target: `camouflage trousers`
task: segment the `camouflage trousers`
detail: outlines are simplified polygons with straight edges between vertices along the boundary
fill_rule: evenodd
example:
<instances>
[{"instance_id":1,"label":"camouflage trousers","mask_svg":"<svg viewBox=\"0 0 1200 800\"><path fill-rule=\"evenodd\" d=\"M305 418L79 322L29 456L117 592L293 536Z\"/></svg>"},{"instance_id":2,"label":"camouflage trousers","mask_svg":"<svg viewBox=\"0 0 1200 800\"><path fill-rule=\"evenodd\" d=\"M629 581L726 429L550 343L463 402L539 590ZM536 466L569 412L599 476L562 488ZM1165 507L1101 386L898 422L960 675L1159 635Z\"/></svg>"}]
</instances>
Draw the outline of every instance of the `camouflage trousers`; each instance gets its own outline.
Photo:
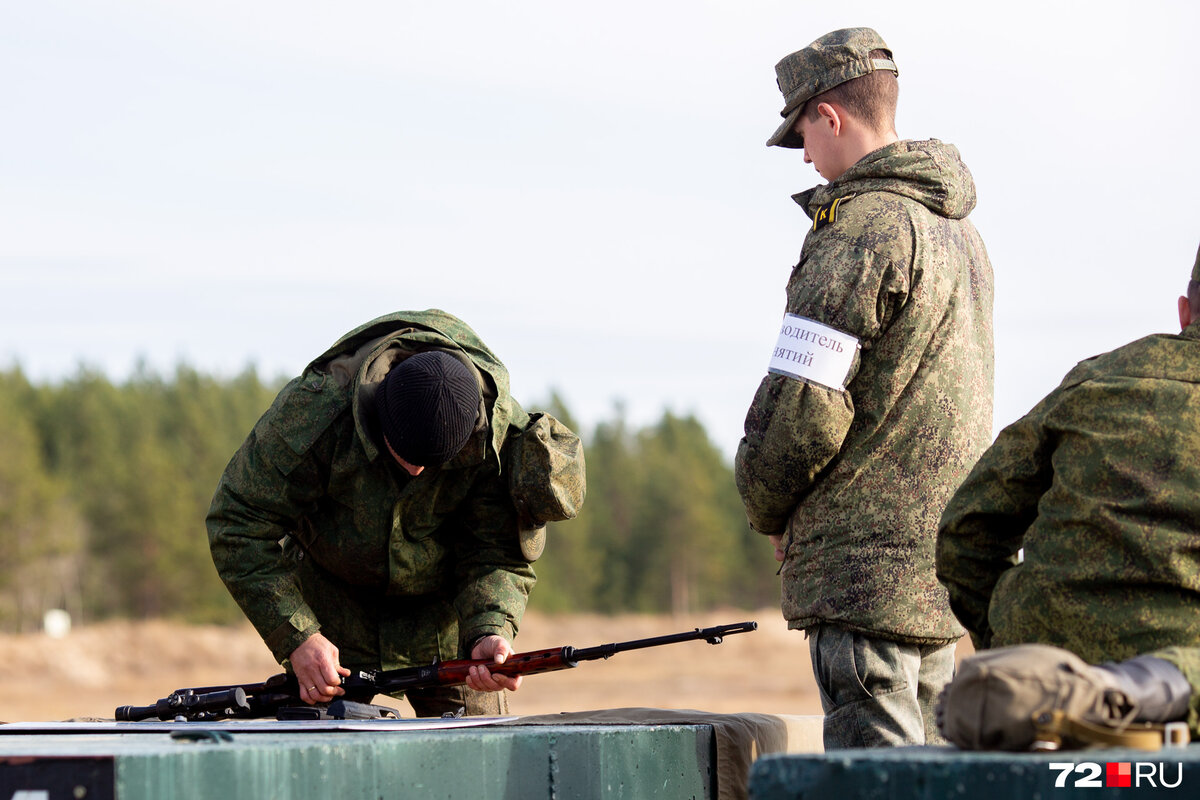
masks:
<instances>
[{"instance_id":1,"label":"camouflage trousers","mask_svg":"<svg viewBox=\"0 0 1200 800\"><path fill-rule=\"evenodd\" d=\"M463 708L467 716L504 716L508 714L507 692L482 692L473 690L463 685L449 687L435 687L426 689L410 690L405 696L418 717L439 717L445 714L456 714Z\"/></svg>"},{"instance_id":2,"label":"camouflage trousers","mask_svg":"<svg viewBox=\"0 0 1200 800\"><path fill-rule=\"evenodd\" d=\"M945 685L954 677L954 645L913 645L852 631L823 623L806 629L814 671L825 715L823 739L825 750L931 744L941 745L946 743L937 728L935 714L936 699Z\"/></svg>"}]
</instances>

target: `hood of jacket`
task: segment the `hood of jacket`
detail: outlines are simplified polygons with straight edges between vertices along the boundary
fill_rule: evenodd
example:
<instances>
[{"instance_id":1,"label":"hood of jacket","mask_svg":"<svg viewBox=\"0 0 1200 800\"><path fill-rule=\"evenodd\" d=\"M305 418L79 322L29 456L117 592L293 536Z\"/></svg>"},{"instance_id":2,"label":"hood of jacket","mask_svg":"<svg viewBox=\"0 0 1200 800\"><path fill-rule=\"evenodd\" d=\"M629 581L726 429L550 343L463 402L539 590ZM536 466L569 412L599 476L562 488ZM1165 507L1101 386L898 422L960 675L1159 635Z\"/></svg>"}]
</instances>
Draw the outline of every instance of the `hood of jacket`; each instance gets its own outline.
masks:
<instances>
[{"instance_id":1,"label":"hood of jacket","mask_svg":"<svg viewBox=\"0 0 1200 800\"><path fill-rule=\"evenodd\" d=\"M471 453L471 443L448 464L477 463L486 455L497 461L510 424L522 427L525 414L509 395L509 376L506 368L466 323L450 314L436 309L422 311L400 311L375 319L346 334L310 364L332 373L339 382L348 387L356 400L353 410L357 432L368 457L374 460L378 450L370 433L369 413L375 388L392 365L400 358L421 350L433 348L450 352L476 371L481 381L483 400L477 430L470 440L478 443L483 452Z\"/></svg>"},{"instance_id":2,"label":"hood of jacket","mask_svg":"<svg viewBox=\"0 0 1200 800\"><path fill-rule=\"evenodd\" d=\"M842 197L869 192L890 192L917 201L934 213L952 219L964 219L975 207L977 198L974 180L955 146L934 139L919 141L901 140L873 151L852 166L836 180L792 196L812 218L820 207Z\"/></svg>"}]
</instances>

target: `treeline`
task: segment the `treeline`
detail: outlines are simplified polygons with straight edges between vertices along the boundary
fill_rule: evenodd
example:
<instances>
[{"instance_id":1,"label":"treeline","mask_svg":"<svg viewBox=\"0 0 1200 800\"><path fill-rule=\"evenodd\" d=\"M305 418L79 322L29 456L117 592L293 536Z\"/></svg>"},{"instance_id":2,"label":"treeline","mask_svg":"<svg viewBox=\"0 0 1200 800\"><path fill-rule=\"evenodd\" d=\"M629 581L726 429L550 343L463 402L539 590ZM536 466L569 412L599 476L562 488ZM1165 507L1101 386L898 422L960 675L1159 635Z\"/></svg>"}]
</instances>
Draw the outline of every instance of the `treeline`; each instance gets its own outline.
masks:
<instances>
[{"instance_id":1,"label":"treeline","mask_svg":"<svg viewBox=\"0 0 1200 800\"><path fill-rule=\"evenodd\" d=\"M0 373L0 631L37 630L46 609L65 608L76 620L169 617L195 622L232 622L241 616L216 574L208 550L203 518L223 467L284 382L262 380L253 369L223 380L181 365L168 377L143 368L119 385L90 370L51 384L32 384L17 367ZM754 607L775 602L777 596L767 544L748 531L733 484L731 468L696 419L667 413L653 426L632 430L617 409L613 419L582 432L558 397L545 406L583 436L587 453L588 497L579 519L552 525L531 606L548 611L691 611L721 605Z\"/></svg>"}]
</instances>

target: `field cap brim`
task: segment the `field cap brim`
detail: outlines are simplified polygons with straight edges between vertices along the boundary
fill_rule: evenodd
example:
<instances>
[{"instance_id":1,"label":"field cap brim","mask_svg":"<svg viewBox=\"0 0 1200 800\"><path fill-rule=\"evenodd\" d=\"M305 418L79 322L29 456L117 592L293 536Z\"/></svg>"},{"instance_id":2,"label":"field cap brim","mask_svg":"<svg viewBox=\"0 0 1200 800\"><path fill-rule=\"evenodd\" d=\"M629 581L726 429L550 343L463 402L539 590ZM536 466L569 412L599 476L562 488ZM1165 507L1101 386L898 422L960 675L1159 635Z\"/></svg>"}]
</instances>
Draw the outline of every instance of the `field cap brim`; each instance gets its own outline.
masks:
<instances>
[{"instance_id":1,"label":"field cap brim","mask_svg":"<svg viewBox=\"0 0 1200 800\"><path fill-rule=\"evenodd\" d=\"M803 148L803 137L794 129L805 106L801 104L794 109L786 116L784 121L767 141L766 146L781 146L796 149Z\"/></svg>"}]
</instances>

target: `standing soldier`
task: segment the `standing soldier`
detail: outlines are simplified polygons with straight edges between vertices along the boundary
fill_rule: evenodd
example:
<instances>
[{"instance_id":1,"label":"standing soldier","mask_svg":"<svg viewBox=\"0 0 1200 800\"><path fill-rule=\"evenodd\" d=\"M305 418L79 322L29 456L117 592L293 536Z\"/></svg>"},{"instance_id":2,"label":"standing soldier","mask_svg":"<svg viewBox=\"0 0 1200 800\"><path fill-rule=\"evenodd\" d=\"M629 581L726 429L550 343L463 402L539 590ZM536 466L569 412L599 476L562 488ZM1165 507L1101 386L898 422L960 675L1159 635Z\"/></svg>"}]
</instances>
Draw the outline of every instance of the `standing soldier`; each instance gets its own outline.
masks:
<instances>
[{"instance_id":1,"label":"standing soldier","mask_svg":"<svg viewBox=\"0 0 1200 800\"><path fill-rule=\"evenodd\" d=\"M502 662L508 657L535 577L531 563L542 553L546 522L574 517L584 497L583 453L578 438L550 415L526 413L509 394L508 371L465 323L443 311L399 312L368 322L340 339L283 389L227 466L216 491L207 519L212 555L222 579L277 659L295 673L305 702L327 702L343 692L339 685L348 668L390 669L464 657ZM467 685L412 691L407 698L421 717L466 709L469 714L503 714L507 709L502 689L516 690L521 681L475 667Z\"/></svg>"},{"instance_id":2,"label":"standing soldier","mask_svg":"<svg viewBox=\"0 0 1200 800\"><path fill-rule=\"evenodd\" d=\"M736 481L753 529L770 537L782 566L783 612L791 628L805 630L826 716L824 738L828 748L940 743L933 712L934 699L954 672L954 642L964 633L951 613L933 566L937 520L945 502L990 439L992 419L992 271L982 241L967 217L977 202L973 180L954 147L940 142L899 140L894 127L898 70L886 43L870 28L852 28L829 33L777 64L778 83L785 99L784 122L766 144L799 149L827 183L793 197L814 221L786 287L786 307L778 342L746 418L736 460Z\"/></svg>"}]
</instances>

